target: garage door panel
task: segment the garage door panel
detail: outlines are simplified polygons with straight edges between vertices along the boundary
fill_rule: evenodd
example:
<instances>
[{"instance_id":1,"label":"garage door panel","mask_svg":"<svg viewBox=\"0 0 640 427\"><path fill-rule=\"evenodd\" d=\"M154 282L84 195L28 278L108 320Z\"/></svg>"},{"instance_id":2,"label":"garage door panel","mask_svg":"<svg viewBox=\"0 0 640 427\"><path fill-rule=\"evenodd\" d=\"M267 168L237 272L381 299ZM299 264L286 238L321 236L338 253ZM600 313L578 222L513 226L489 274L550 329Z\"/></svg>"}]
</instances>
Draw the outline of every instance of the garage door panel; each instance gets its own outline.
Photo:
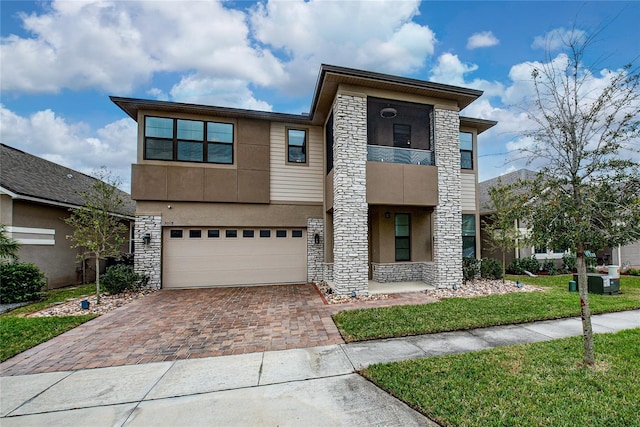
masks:
<instances>
[{"instance_id":1,"label":"garage door panel","mask_svg":"<svg viewBox=\"0 0 640 427\"><path fill-rule=\"evenodd\" d=\"M202 234L203 238L189 238L188 229L184 228L183 238L170 238L170 228L163 233L163 288L172 288L280 283L305 283L307 274L306 263L306 236L304 230L301 237L292 237L291 229L287 230L287 238L275 237L275 228L270 238L259 238L257 229L254 238L242 238L242 229L238 229L238 238L227 238L221 229L219 238L207 238L206 228Z\"/></svg>"}]
</instances>

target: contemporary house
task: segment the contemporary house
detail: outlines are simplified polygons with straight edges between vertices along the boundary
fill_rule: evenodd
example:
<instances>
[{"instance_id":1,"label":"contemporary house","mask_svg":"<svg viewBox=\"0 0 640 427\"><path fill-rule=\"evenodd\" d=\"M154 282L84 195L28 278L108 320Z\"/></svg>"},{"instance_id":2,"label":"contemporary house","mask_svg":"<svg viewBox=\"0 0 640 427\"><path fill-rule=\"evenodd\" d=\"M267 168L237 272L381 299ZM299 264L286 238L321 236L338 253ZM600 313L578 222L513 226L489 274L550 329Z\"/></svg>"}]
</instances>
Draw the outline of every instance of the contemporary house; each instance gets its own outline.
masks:
<instances>
[{"instance_id":1,"label":"contemporary house","mask_svg":"<svg viewBox=\"0 0 640 427\"><path fill-rule=\"evenodd\" d=\"M463 251L473 256L480 253L477 178L477 136L497 122L460 116L460 111L477 99L482 91L335 66L321 65L309 114L287 114L139 99L112 97L112 101L138 123L138 157L132 168L132 198L137 201L135 236L136 269L150 275L153 287L176 288L328 281L339 294L367 294L369 280L381 282L422 281L446 288L462 281L461 261Z\"/></svg>"},{"instance_id":2,"label":"contemporary house","mask_svg":"<svg viewBox=\"0 0 640 427\"><path fill-rule=\"evenodd\" d=\"M0 143L0 224L7 226L8 235L20 243L19 262L36 264L45 275L48 288L56 288L95 280L94 261L82 262L77 261L78 250L73 248L65 236L73 233L73 229L63 221L70 216L70 209L81 207L84 202L78 192L90 190L96 181L96 179L76 171ZM135 211L135 204L127 193L120 192L121 198L126 201L123 211L114 213L132 228ZM131 249L128 242L121 250L129 253Z\"/></svg>"}]
</instances>

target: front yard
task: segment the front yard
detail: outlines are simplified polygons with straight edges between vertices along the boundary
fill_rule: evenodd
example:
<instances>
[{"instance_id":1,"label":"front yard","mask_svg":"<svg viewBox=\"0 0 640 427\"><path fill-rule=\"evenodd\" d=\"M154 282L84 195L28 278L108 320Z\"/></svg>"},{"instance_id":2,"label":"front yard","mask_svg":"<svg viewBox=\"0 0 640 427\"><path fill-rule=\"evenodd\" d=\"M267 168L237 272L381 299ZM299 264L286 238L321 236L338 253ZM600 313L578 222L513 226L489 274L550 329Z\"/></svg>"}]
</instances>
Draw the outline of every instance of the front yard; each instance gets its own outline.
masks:
<instances>
[{"instance_id":1,"label":"front yard","mask_svg":"<svg viewBox=\"0 0 640 427\"><path fill-rule=\"evenodd\" d=\"M582 336L539 343L513 346L477 352L370 366L361 373L382 388L441 425L448 426L640 426L640 329L631 329L612 334L599 334L595 335L596 367L591 370L582 366Z\"/></svg>"},{"instance_id":2,"label":"front yard","mask_svg":"<svg viewBox=\"0 0 640 427\"><path fill-rule=\"evenodd\" d=\"M413 335L535 321L540 320L579 316L580 312L578 292L568 292L568 285L571 275L541 276L535 278L524 276L510 276L508 279L543 288L546 292L513 293L472 298L450 298L434 303L420 305L351 310L337 313L333 318L344 339L348 342ZM620 284L622 293L613 296L589 294L589 298L592 314L640 308L640 277L622 276Z\"/></svg>"},{"instance_id":3,"label":"front yard","mask_svg":"<svg viewBox=\"0 0 640 427\"><path fill-rule=\"evenodd\" d=\"M45 291L42 300L11 311L0 316L0 341L2 345L0 349L0 362L65 332L96 317L95 315L49 317L24 317L30 314L66 301L70 299L92 295L95 291L95 284Z\"/></svg>"}]
</instances>

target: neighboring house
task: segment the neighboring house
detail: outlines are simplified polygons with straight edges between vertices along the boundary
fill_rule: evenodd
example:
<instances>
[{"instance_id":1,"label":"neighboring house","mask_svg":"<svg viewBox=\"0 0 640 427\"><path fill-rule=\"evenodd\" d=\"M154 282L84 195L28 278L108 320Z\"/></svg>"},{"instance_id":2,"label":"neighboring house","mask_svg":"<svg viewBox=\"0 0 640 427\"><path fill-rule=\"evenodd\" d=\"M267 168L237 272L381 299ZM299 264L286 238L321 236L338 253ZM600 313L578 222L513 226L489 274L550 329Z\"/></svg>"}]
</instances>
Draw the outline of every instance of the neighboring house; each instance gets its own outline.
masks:
<instances>
[{"instance_id":1,"label":"neighboring house","mask_svg":"<svg viewBox=\"0 0 640 427\"><path fill-rule=\"evenodd\" d=\"M73 229L63 221L70 216L70 208L79 208L84 202L77 192L90 190L96 181L96 179L70 169L0 143L0 223L6 225L10 236L20 243L19 262L36 264L45 275L48 288L56 288L79 283L84 279L91 282L95 278L94 261L84 263L89 267L83 270L82 263L77 260L78 250L70 247L71 243L65 236L73 233ZM127 193L121 191L121 195L126 202L125 209L117 214L122 216L124 221L132 227L135 204ZM129 243L122 250L129 253Z\"/></svg>"},{"instance_id":2,"label":"neighboring house","mask_svg":"<svg viewBox=\"0 0 640 427\"><path fill-rule=\"evenodd\" d=\"M480 214L481 220L482 257L502 259L501 251L492 249L486 243L489 237L482 226L485 221L489 221L490 215L494 210L489 194L489 189L497 185L510 185L519 180L523 181L534 180L536 172L526 169L522 169L479 183ZM640 266L640 241L632 244L618 248L606 248L597 253L597 260L599 265L605 265ZM566 253L562 250L554 250L550 248L516 247L506 255L507 266L515 258L527 258L533 256L540 261L548 260L556 260L556 264L560 267L562 256ZM519 220L517 226L524 234L527 230L526 224ZM618 251L622 260L620 265Z\"/></svg>"},{"instance_id":3,"label":"neighboring house","mask_svg":"<svg viewBox=\"0 0 640 427\"><path fill-rule=\"evenodd\" d=\"M462 282L462 253L479 254L479 207L477 201L477 136L497 122L459 116L459 112L478 98L482 91L322 64L309 114L287 114L139 99L112 97L112 101L138 123L138 158L132 169L132 197L137 203L135 235L136 269L150 275L154 287L175 288L330 281L338 294L368 294L368 282L424 281L444 288Z\"/></svg>"}]
</instances>

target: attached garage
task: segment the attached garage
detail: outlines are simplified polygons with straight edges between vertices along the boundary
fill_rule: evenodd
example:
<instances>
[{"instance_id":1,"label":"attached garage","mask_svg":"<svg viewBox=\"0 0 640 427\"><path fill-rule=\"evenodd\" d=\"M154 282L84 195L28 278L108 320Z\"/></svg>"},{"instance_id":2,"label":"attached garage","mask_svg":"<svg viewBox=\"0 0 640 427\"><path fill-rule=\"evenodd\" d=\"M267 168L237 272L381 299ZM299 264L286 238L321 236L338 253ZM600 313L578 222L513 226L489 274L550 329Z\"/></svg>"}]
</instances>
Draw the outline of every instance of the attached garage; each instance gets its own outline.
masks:
<instances>
[{"instance_id":1,"label":"attached garage","mask_svg":"<svg viewBox=\"0 0 640 427\"><path fill-rule=\"evenodd\" d=\"M164 227L163 232L163 250L162 261L163 269L162 288L185 288L286 283L307 283L307 267L306 230L298 228L260 229L234 228L176 227Z\"/></svg>"}]
</instances>

